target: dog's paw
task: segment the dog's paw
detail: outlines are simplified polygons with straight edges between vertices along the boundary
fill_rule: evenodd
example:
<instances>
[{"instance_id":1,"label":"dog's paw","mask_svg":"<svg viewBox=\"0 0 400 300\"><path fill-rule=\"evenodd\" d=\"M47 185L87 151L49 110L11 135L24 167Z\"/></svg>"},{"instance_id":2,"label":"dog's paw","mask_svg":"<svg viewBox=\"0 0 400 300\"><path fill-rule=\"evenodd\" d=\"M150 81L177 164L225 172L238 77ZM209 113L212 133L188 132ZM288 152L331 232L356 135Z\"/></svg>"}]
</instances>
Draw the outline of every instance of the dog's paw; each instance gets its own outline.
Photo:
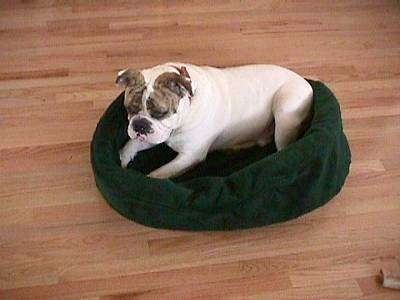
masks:
<instances>
[{"instance_id":1,"label":"dog's paw","mask_svg":"<svg viewBox=\"0 0 400 300\"><path fill-rule=\"evenodd\" d=\"M133 157L134 156L130 155L121 149L119 152L119 155L121 163L121 167L123 168L127 168L128 165L133 158Z\"/></svg>"},{"instance_id":2,"label":"dog's paw","mask_svg":"<svg viewBox=\"0 0 400 300\"><path fill-rule=\"evenodd\" d=\"M166 174L157 170L153 171L146 175L149 177L157 179L165 179L169 177L168 174Z\"/></svg>"}]
</instances>

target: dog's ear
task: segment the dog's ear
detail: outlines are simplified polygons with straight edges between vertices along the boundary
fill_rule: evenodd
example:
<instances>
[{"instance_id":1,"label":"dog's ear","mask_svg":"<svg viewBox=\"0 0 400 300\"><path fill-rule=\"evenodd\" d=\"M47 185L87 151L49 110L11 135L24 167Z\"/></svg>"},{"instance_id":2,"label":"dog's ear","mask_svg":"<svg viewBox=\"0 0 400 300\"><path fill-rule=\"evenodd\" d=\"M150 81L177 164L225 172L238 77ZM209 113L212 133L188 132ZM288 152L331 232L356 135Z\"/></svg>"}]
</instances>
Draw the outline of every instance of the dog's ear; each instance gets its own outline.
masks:
<instances>
[{"instance_id":1,"label":"dog's ear","mask_svg":"<svg viewBox=\"0 0 400 300\"><path fill-rule=\"evenodd\" d=\"M190 80L189 80L183 76L176 73L164 73L160 75L157 79L155 83L155 85L160 85L165 87L180 97L182 97L187 93L191 96L193 96L193 92L192 87Z\"/></svg>"},{"instance_id":2,"label":"dog's ear","mask_svg":"<svg viewBox=\"0 0 400 300\"><path fill-rule=\"evenodd\" d=\"M143 75L140 71L130 69L126 69L119 72L118 73L115 83L120 87L125 88L129 86L130 87L137 87L141 86L145 84L144 76Z\"/></svg>"}]
</instances>

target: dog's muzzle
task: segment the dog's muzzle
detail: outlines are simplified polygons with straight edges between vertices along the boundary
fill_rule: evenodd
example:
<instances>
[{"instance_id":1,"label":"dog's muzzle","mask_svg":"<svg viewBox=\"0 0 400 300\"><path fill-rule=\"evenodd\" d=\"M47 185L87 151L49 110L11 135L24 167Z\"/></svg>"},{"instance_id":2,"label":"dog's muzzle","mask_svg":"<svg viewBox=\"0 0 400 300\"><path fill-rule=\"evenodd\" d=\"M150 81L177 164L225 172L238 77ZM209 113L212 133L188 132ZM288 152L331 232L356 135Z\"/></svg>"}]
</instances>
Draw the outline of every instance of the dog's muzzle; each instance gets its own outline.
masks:
<instances>
[{"instance_id":1,"label":"dog's muzzle","mask_svg":"<svg viewBox=\"0 0 400 300\"><path fill-rule=\"evenodd\" d=\"M150 143L154 144L158 144L163 142L168 139L172 131L172 130L157 120L150 120L145 116L140 116L131 119L129 123L128 130L128 134L131 139L136 139Z\"/></svg>"},{"instance_id":2,"label":"dog's muzzle","mask_svg":"<svg viewBox=\"0 0 400 300\"><path fill-rule=\"evenodd\" d=\"M145 118L140 118L133 121L131 126L132 126L134 131L139 134L145 135L149 134L154 133L154 131L151 126L152 125L150 121Z\"/></svg>"}]
</instances>

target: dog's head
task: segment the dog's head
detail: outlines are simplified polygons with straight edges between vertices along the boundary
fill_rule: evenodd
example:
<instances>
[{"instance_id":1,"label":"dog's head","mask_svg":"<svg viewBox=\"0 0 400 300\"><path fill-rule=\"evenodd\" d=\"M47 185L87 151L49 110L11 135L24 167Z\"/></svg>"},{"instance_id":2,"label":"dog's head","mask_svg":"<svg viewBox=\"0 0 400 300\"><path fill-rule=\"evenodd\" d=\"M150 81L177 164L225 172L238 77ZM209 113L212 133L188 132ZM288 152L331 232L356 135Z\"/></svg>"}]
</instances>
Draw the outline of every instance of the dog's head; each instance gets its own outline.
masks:
<instances>
[{"instance_id":1,"label":"dog's head","mask_svg":"<svg viewBox=\"0 0 400 300\"><path fill-rule=\"evenodd\" d=\"M116 79L117 84L125 89L125 94L124 105L127 111L129 123L128 128L128 134L130 138L148 142L154 144L158 144L167 140L174 129L178 128L182 120L182 117L187 113L190 106L190 100L193 95L192 87L190 77L185 68L161 65L153 68L141 71L127 69L119 72Z\"/></svg>"}]
</instances>

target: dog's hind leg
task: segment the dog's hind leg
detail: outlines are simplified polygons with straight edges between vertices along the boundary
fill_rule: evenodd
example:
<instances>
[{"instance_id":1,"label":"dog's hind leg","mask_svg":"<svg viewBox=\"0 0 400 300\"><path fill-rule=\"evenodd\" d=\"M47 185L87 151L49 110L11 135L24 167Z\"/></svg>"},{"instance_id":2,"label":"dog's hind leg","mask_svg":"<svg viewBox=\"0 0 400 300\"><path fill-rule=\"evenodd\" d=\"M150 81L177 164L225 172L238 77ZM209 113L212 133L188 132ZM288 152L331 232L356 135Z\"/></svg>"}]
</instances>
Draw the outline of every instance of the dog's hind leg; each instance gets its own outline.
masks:
<instances>
[{"instance_id":1,"label":"dog's hind leg","mask_svg":"<svg viewBox=\"0 0 400 300\"><path fill-rule=\"evenodd\" d=\"M266 126L264 130L261 134L257 140L257 144L262 147L263 147L273 141L274 134L275 130L275 123L273 119L271 122L271 123Z\"/></svg>"},{"instance_id":2,"label":"dog's hind leg","mask_svg":"<svg viewBox=\"0 0 400 300\"><path fill-rule=\"evenodd\" d=\"M296 140L302 132L303 126L309 115L312 103L312 98L313 92L311 86L303 78L296 78L284 84L276 93L274 97L272 109L275 121L275 141L278 151L283 149Z\"/></svg>"}]
</instances>

